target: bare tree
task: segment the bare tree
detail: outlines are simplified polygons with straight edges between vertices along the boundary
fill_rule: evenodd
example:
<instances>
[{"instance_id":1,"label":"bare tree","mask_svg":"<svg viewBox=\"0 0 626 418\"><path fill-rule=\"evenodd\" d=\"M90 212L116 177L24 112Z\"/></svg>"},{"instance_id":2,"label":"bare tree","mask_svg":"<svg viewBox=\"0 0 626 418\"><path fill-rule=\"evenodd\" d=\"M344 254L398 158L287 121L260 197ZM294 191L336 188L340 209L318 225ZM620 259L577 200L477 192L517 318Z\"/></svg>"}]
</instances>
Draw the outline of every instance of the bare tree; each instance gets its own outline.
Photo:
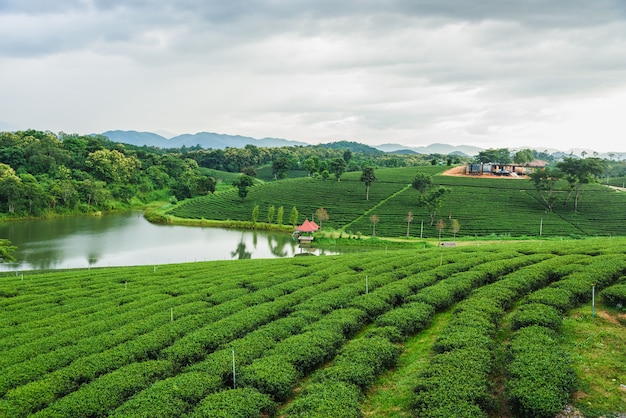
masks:
<instances>
[{"instance_id":1,"label":"bare tree","mask_svg":"<svg viewBox=\"0 0 626 418\"><path fill-rule=\"evenodd\" d=\"M460 224L458 220L456 219L452 219L451 222L451 229L453 233L454 241L456 241L456 234L459 232L460 228Z\"/></svg>"},{"instance_id":2,"label":"bare tree","mask_svg":"<svg viewBox=\"0 0 626 418\"><path fill-rule=\"evenodd\" d=\"M328 220L329 218L329 216L325 208L318 208L315 213L315 217L317 218L320 223L320 230L322 227L323 221Z\"/></svg>"},{"instance_id":3,"label":"bare tree","mask_svg":"<svg viewBox=\"0 0 626 418\"><path fill-rule=\"evenodd\" d=\"M373 230L372 237L376 236L375 228L377 223L379 222L379 216L374 214L370 216L370 221L372 222Z\"/></svg>"},{"instance_id":4,"label":"bare tree","mask_svg":"<svg viewBox=\"0 0 626 418\"><path fill-rule=\"evenodd\" d=\"M436 226L439 232L439 246L441 243L441 238L442 232L445 228L446 224L445 223L441 218L437 223Z\"/></svg>"},{"instance_id":5,"label":"bare tree","mask_svg":"<svg viewBox=\"0 0 626 418\"><path fill-rule=\"evenodd\" d=\"M409 238L410 236L410 225L413 220L414 216L412 212L413 211L409 211L405 219L405 220L407 223L407 230L406 237Z\"/></svg>"}]
</instances>

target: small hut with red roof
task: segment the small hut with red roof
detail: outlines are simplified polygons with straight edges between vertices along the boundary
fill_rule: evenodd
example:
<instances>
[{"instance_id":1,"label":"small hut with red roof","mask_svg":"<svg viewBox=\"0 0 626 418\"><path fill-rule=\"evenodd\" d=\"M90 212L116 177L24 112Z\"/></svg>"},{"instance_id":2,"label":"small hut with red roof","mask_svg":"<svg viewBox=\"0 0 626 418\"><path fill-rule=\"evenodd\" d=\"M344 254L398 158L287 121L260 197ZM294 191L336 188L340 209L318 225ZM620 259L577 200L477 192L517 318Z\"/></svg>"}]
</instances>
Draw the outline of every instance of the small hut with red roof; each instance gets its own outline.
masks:
<instances>
[{"instance_id":1,"label":"small hut with red roof","mask_svg":"<svg viewBox=\"0 0 626 418\"><path fill-rule=\"evenodd\" d=\"M303 223L303 224L297 227L294 233L298 235L298 239L300 243L310 243L313 239L312 233L318 230L319 226L313 221L309 221L307 217Z\"/></svg>"}]
</instances>

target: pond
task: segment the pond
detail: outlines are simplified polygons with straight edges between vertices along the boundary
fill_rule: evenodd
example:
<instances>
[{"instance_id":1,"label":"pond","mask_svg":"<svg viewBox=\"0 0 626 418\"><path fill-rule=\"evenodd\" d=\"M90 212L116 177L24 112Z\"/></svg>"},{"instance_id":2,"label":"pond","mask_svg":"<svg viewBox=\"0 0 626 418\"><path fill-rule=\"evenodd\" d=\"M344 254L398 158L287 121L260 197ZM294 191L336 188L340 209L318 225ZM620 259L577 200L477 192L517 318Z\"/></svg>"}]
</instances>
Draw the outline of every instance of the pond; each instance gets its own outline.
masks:
<instances>
[{"instance_id":1,"label":"pond","mask_svg":"<svg viewBox=\"0 0 626 418\"><path fill-rule=\"evenodd\" d=\"M276 258L291 257L302 254L338 254L333 251L324 251L313 248L303 248L287 233L279 233L213 228L153 224L147 221L139 211L98 216L67 217L51 219L0 223L0 238L8 239L18 248L14 255L18 261L14 263L0 263L0 271L39 270L73 268L166 264L199 261L244 259L249 258Z\"/></svg>"}]
</instances>

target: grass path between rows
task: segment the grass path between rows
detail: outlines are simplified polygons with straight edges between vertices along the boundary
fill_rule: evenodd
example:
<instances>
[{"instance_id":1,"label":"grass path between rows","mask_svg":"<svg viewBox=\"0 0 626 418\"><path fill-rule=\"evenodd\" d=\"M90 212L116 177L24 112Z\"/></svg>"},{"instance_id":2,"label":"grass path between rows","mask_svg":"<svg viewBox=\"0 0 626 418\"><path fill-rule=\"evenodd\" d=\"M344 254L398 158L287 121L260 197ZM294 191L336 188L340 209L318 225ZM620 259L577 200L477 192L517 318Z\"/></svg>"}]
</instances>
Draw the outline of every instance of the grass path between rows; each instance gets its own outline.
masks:
<instances>
[{"instance_id":1,"label":"grass path between rows","mask_svg":"<svg viewBox=\"0 0 626 418\"><path fill-rule=\"evenodd\" d=\"M396 368L388 371L379 377L377 384L369 390L361 408L364 416L369 417L385 417L396 418L413 417L411 407L413 400L413 391L416 377L427 364L432 354L432 347L451 317L451 309L444 313L436 315L430 327L407 340L404 346L404 350L398 361Z\"/></svg>"},{"instance_id":2,"label":"grass path between rows","mask_svg":"<svg viewBox=\"0 0 626 418\"><path fill-rule=\"evenodd\" d=\"M579 389L574 395L574 406L587 417L616 416L622 417L626 416L626 315L612 310L597 309L593 318L591 304L586 304L571 311L569 316L564 319L563 332L580 382Z\"/></svg>"}]
</instances>

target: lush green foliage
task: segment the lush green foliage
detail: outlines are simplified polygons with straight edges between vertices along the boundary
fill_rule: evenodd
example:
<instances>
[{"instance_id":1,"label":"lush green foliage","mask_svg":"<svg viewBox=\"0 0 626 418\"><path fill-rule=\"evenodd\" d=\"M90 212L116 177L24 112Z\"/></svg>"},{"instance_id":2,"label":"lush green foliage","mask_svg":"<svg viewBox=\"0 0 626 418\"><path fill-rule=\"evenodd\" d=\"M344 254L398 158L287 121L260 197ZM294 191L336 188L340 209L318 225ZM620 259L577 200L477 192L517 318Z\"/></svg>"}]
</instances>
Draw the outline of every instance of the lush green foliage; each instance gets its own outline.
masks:
<instances>
[{"instance_id":1,"label":"lush green foliage","mask_svg":"<svg viewBox=\"0 0 626 418\"><path fill-rule=\"evenodd\" d=\"M143 203L164 198L164 190L179 200L215 191L216 182L215 178L199 173L197 162L178 153L166 153L160 150L127 146L114 143L101 136L57 135L47 132L30 130L17 132L0 132L0 214L6 217L38 217L58 214L81 213L113 209L130 205L134 200Z\"/></svg>"},{"instance_id":2,"label":"lush green foliage","mask_svg":"<svg viewBox=\"0 0 626 418\"><path fill-rule=\"evenodd\" d=\"M616 284L618 285L611 286L603 290L600 294L602 298L604 305L612 307L617 307L617 308L626 306L626 284Z\"/></svg>"},{"instance_id":3,"label":"lush green foliage","mask_svg":"<svg viewBox=\"0 0 626 418\"><path fill-rule=\"evenodd\" d=\"M424 372L414 376L414 410L421 416L487 416L498 405L490 379L494 372L504 376L510 402L519 411L553 410L573 391L573 383L560 377L542 391L541 398L558 400L540 404L519 395L552 371L534 365L532 382L523 368L538 358L521 343L510 351L511 366L503 370L493 354L504 349L498 341L502 319L510 310L512 318L540 304L561 316L572 306L590 300L592 282L599 290L610 289L626 272L623 238L483 246L382 251L334 256L265 260L222 261L176 265L25 273L23 278L8 274L0 275L0 416L238 416L285 414L293 416L323 416L334 410L333 416L361 416L360 404L381 374L391 372L401 357L406 339L426 329L443 310L451 318L437 340ZM557 335L552 352L566 353ZM526 329L518 319L519 335ZM570 363L560 363L565 371Z\"/></svg>"},{"instance_id":4,"label":"lush green foliage","mask_svg":"<svg viewBox=\"0 0 626 418\"><path fill-rule=\"evenodd\" d=\"M552 212L547 212L542 199L530 180L473 178L433 175L444 170L439 166L376 169L377 181L372 183L366 200L359 172L346 172L339 182L310 177L269 182L251 187L246 202L242 203L234 191L189 200L171 210L169 214L183 218L250 221L253 205L260 205L260 219L265 219L271 207L298 208L301 223L305 218L313 219L318 208L324 208L329 216L323 224L325 230L339 230L356 235L368 235L372 229L370 216L377 215L376 232L378 236L395 237L407 237L407 213L413 213L410 237L434 238L440 236L435 221L443 221L442 240L451 240L457 237L494 236L517 237L539 236L548 237L561 236L626 235L626 211L622 210L626 202L626 193L618 192L597 184L583 184L577 212L573 212L570 205L555 204ZM438 190L442 187L449 191L438 198L441 204L420 205L420 192L410 185L418 174L432 177L432 190ZM560 182L557 192L565 196L568 182Z\"/></svg>"},{"instance_id":5,"label":"lush green foliage","mask_svg":"<svg viewBox=\"0 0 626 418\"><path fill-rule=\"evenodd\" d=\"M510 351L513 359L508 369L510 376L507 386L508 395L518 417L553 417L560 412L576 385L576 374L569 363L567 354L560 349L558 338L550 329L539 326L531 326L519 331L511 343Z\"/></svg>"}]
</instances>

